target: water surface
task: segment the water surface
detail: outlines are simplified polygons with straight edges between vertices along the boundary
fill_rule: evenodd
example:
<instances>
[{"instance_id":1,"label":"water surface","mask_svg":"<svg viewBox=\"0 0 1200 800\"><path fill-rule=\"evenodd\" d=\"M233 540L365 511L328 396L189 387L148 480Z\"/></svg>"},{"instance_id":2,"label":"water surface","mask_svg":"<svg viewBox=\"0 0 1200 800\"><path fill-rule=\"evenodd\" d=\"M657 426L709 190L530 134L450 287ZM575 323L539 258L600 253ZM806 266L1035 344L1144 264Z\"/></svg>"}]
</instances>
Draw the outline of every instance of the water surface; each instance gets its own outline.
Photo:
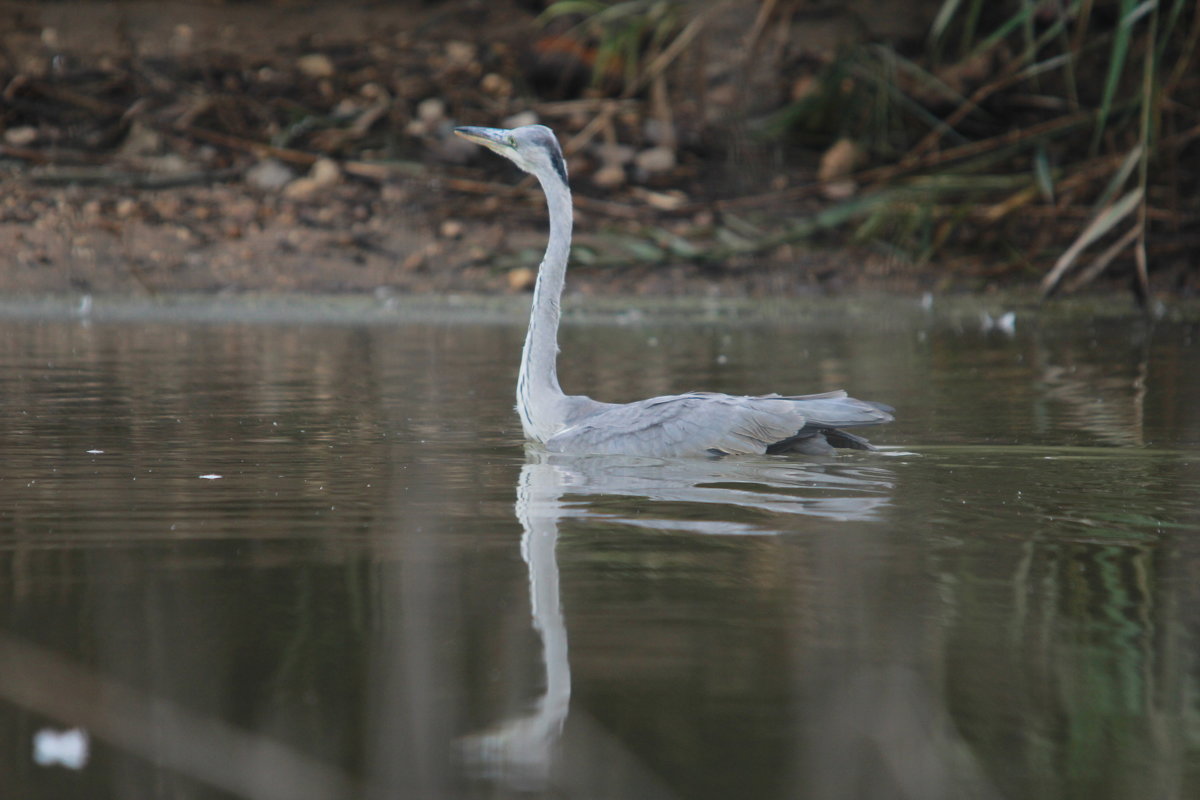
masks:
<instances>
[{"instance_id":1,"label":"water surface","mask_svg":"<svg viewBox=\"0 0 1200 800\"><path fill-rule=\"evenodd\" d=\"M1186 798L1200 794L1200 376L1195 322L1019 313L1013 332L969 312L895 301L768 313L714 306L699 314L631 312L568 324L563 333L563 387L613 401L697 388L744 393L844 389L897 406L897 423L871 433L884 450L825 459L672 460L550 457L524 446L511 402L522 323L519 313L429 313L406 307L357 315L184 312L6 315L0 331L0 797L183 797ZM80 728L87 750L75 763L38 738Z\"/></svg>"}]
</instances>

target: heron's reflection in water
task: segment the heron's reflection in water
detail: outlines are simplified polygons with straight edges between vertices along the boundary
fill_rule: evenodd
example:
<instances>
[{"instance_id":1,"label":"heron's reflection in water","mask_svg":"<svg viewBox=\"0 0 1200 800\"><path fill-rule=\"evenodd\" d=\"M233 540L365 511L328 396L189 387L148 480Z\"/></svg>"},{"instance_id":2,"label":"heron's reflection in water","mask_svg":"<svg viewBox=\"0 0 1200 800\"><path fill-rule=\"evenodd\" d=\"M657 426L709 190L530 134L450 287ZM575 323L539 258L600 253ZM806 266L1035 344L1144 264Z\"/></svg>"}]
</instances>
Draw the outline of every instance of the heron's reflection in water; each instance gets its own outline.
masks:
<instances>
[{"instance_id":1,"label":"heron's reflection in water","mask_svg":"<svg viewBox=\"0 0 1200 800\"><path fill-rule=\"evenodd\" d=\"M541 640L546 687L529 712L462 739L464 761L472 775L528 791L546 787L555 772L560 739L569 711L571 680L567 633L560 599L558 566L555 551L560 520L571 518L594 518L651 528L707 534L779 534L779 515L803 515L823 519L871 519L890 499L892 473L875 459L832 459L822 462L775 459L657 459L616 456L567 456L547 453L531 445L517 485L516 515L523 529L521 551L528 568L533 628ZM643 797L669 795L635 757L586 719L572 721L574 744L590 753L582 759L572 758L571 774L577 778L582 761L605 771L610 779L617 772ZM655 515L655 504L685 504L711 512L682 519Z\"/></svg>"}]
</instances>

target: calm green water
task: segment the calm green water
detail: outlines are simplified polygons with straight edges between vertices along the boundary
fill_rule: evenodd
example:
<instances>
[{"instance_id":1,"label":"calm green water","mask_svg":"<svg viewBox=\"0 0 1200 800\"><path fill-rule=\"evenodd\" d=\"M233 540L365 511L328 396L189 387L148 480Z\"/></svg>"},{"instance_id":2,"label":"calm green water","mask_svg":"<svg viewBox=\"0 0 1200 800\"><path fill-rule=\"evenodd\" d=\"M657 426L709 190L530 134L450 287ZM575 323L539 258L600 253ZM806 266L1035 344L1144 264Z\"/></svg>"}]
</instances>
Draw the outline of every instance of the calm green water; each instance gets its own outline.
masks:
<instances>
[{"instance_id":1,"label":"calm green water","mask_svg":"<svg viewBox=\"0 0 1200 800\"><path fill-rule=\"evenodd\" d=\"M365 323L314 311L239 322L221 313L98 313L92 321L9 312L0 330L0 798L401 798L1195 798L1200 792L1200 328L1195 323L1018 315L1014 333L984 328L975 312L927 312L900 300L837 310L678 314L571 323L563 332L563 387L613 401L697 388L746 393L838 389L896 405L898 422L871 435L886 450L819 461L777 458L682 461L550 458L524 448L511 403L522 323L518 315L374 310ZM52 748L45 739L77 727L87 733L87 752Z\"/></svg>"}]
</instances>

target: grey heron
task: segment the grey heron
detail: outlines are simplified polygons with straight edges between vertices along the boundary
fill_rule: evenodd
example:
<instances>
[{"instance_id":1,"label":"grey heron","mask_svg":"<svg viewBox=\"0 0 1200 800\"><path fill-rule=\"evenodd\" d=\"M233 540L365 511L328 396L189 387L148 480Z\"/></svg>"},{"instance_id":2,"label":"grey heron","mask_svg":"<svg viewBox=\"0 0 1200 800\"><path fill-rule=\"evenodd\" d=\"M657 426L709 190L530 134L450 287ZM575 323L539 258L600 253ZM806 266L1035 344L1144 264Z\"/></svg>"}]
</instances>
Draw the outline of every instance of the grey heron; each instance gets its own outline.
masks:
<instances>
[{"instance_id":1,"label":"grey heron","mask_svg":"<svg viewBox=\"0 0 1200 800\"><path fill-rule=\"evenodd\" d=\"M524 343L517 384L517 408L525 436L552 452L572 454L613 454L662 457L798 452L808 454L829 454L833 448L875 449L866 439L840 429L879 424L893 420L890 406L851 398L843 391L793 396L739 396L707 392L689 392L621 404L600 402L584 396L566 395L560 387L556 367L561 299L569 253L573 221L572 200L562 150L552 130L539 124L509 129L458 126L454 133L501 155L538 179L547 200L550 228L548 243L535 283L529 326Z\"/></svg>"}]
</instances>

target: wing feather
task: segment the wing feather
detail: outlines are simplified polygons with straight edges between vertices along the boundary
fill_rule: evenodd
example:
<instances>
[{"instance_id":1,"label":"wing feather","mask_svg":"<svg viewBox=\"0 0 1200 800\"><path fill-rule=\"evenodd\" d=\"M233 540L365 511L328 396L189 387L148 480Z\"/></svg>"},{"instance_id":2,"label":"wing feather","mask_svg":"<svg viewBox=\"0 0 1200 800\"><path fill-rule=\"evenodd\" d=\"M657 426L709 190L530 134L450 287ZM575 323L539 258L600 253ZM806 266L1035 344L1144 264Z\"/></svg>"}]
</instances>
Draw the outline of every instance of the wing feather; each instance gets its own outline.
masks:
<instances>
[{"instance_id":1,"label":"wing feather","mask_svg":"<svg viewBox=\"0 0 1200 800\"><path fill-rule=\"evenodd\" d=\"M553 452L671 456L695 455L715 452L731 454L762 454L770 444L795 435L805 424L806 418L801 405L783 397L740 397L721 394L697 393L657 397L633 403L608 407L583 418L549 439L545 446Z\"/></svg>"}]
</instances>

